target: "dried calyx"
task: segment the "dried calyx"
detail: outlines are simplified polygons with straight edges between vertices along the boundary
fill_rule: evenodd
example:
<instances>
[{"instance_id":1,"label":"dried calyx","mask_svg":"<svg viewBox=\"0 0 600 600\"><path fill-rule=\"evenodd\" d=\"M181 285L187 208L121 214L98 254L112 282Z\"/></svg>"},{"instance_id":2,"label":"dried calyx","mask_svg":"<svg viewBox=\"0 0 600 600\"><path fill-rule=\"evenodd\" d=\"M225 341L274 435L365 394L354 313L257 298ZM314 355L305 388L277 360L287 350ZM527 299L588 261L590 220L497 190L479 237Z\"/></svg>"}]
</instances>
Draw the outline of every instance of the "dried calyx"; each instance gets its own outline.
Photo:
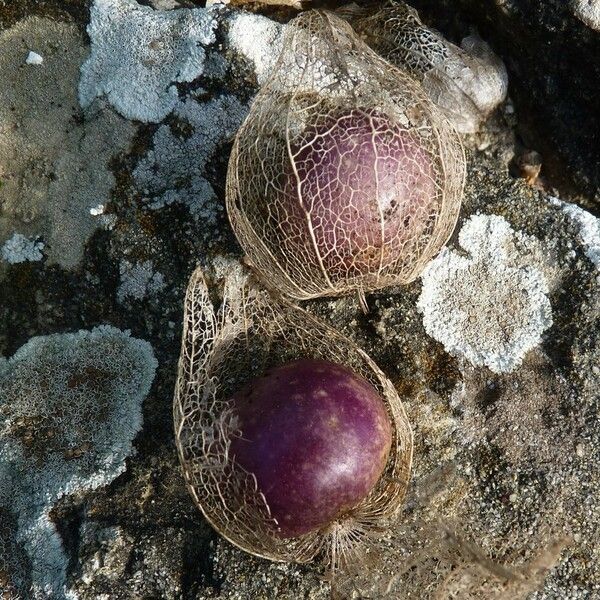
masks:
<instances>
[{"instance_id":1,"label":"dried calyx","mask_svg":"<svg viewBox=\"0 0 600 600\"><path fill-rule=\"evenodd\" d=\"M464 153L457 133L414 78L383 60L357 37L347 22L328 12L310 11L299 16L286 27L282 53L271 77L257 95L247 118L237 134L230 160L227 182L227 207L232 226L249 260L266 284L295 299L371 291L412 281L446 241L454 227L460 207L465 171Z\"/></svg>"},{"instance_id":2,"label":"dried calyx","mask_svg":"<svg viewBox=\"0 0 600 600\"><path fill-rule=\"evenodd\" d=\"M462 40L462 48L451 43L438 33L422 23L416 10L400 0L390 0L382 7L359 7L353 4L341 8L338 13L347 19L361 38L374 50L392 64L408 72L419 81L430 98L442 111L460 133L475 133L481 124L506 97L508 86L507 72L500 58L494 54L490 47L476 35L471 35Z\"/></svg>"},{"instance_id":3,"label":"dried calyx","mask_svg":"<svg viewBox=\"0 0 600 600\"><path fill-rule=\"evenodd\" d=\"M177 445L187 484L199 508L219 533L247 552L273 560L305 562L322 553L333 566L360 549L372 534L386 528L400 510L409 477L412 454L412 432L396 389L369 357L352 342L305 311L281 299L275 299L238 268L226 274L222 303L215 313L204 277L198 269L191 278L185 302L184 331L174 406L174 416ZM333 493L337 504L334 511L324 512L308 527L302 520L308 504L283 503L295 513L291 522L281 518L280 484L272 474L262 472L240 436L240 427L252 440L265 431L251 422L255 412L239 403L240 393L246 403L248 386L266 419L279 424L279 436L262 439L271 452L275 446L292 445L296 449L277 462L295 472L297 485L303 477L312 488L311 474L325 446L330 457L340 450L323 426L336 424L343 428L339 435L363 438L370 431L380 430L380 443L373 444L372 470L357 460L354 472L364 475L364 483L355 489L337 473ZM300 397L301 411L309 410L320 419L321 431L311 432L306 422L302 426L313 447L312 464L306 473L292 460L301 440L285 428L293 428L289 411L298 424L298 407L291 399L272 404L262 392L297 384L297 377L288 378L285 370L291 368L296 375L303 369L312 369L313 384L324 375L317 370L324 367L327 383L316 391L345 403L342 413L333 401L324 407ZM305 374L300 395L310 392L311 381ZM343 423L354 410L350 425ZM353 467L338 461L336 466Z\"/></svg>"}]
</instances>

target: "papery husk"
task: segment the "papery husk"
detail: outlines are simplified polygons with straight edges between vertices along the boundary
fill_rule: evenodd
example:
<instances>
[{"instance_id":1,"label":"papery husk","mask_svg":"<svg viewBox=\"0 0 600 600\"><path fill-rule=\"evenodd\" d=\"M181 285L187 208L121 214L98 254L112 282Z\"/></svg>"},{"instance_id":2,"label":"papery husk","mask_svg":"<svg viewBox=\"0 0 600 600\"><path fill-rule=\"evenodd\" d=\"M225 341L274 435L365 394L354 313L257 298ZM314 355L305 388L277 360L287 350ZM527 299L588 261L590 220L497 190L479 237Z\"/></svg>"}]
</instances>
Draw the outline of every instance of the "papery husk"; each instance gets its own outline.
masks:
<instances>
[{"instance_id":1,"label":"papery husk","mask_svg":"<svg viewBox=\"0 0 600 600\"><path fill-rule=\"evenodd\" d=\"M185 300L184 329L174 403L174 418L177 446L187 485L197 505L211 524L223 537L249 553L275 561L306 562L320 555L333 567L359 552L361 546L385 529L401 508L409 480L412 457L412 432L401 401L393 385L371 359L351 341L311 314L280 297L275 297L256 285L254 277L238 267L229 271L225 278L221 304L215 312L203 272L198 268L191 277ZM233 394L267 369L303 357L322 359L345 365L370 382L380 394L386 405L394 430L392 446L384 473L368 497L342 518L322 530L291 539L282 539L275 534L276 526L254 476L239 467L228 453L232 436L239 435L230 401Z\"/></svg>"},{"instance_id":2,"label":"papery husk","mask_svg":"<svg viewBox=\"0 0 600 600\"><path fill-rule=\"evenodd\" d=\"M470 36L463 41L463 49L451 43L440 34L422 23L416 10L401 0L388 0L382 5L359 6L352 4L340 8L338 13L349 21L359 36L375 51L391 64L407 71L422 84L429 97L442 111L460 133L475 133L480 125L505 98L508 90L508 75L502 62L485 42L476 36Z\"/></svg>"},{"instance_id":3,"label":"papery husk","mask_svg":"<svg viewBox=\"0 0 600 600\"><path fill-rule=\"evenodd\" d=\"M465 176L465 156L459 135L414 78L384 60L360 40L346 21L329 12L312 10L299 15L287 25L281 54L270 78L257 94L247 118L238 131L230 158L226 189L226 203L231 225L251 264L261 276L264 284L294 299L344 295L353 292L363 293L410 282L418 277L427 262L438 253L454 229L460 208ZM427 215L417 229L404 231L395 241L392 258L377 246L361 248L361 254L382 253L379 265L365 273L351 268L333 270L325 265L315 238L315 231L319 226L299 198L295 199L306 216L307 235L293 241L282 224L289 221L282 195L290 194L283 179L291 172L296 172L292 148L303 143L303 135L318 120L321 124L354 110L361 111L375 110L415 140L431 165L433 197L427 200ZM380 210L381 232L385 227L386 216ZM383 232L380 246L387 245Z\"/></svg>"}]
</instances>

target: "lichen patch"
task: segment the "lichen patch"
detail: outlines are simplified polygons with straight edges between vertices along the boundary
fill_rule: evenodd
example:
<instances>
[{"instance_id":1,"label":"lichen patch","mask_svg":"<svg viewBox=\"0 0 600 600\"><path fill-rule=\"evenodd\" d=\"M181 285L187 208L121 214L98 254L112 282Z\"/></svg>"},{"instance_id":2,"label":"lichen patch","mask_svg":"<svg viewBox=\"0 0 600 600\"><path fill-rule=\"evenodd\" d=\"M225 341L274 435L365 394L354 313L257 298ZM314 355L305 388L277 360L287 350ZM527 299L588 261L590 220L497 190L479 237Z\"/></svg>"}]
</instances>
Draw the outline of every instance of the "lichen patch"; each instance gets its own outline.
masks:
<instances>
[{"instance_id":1,"label":"lichen patch","mask_svg":"<svg viewBox=\"0 0 600 600\"><path fill-rule=\"evenodd\" d=\"M511 371L520 365L526 353L541 342L543 332L552 325L551 305L548 296L548 283L540 265L532 264L538 243L535 239L513 230L504 218L493 215L475 215L466 222L459 235L459 242L468 255L445 249L427 267L423 275L423 288L418 304L427 333L442 343L449 353L464 357L477 366L485 366L498 373Z\"/></svg>"},{"instance_id":2,"label":"lichen patch","mask_svg":"<svg viewBox=\"0 0 600 600\"><path fill-rule=\"evenodd\" d=\"M106 96L108 100L124 117L145 122L159 122L171 112L179 100L176 83L191 82L202 74L206 57L205 47L215 41L214 30L217 24L210 9L178 9L171 11L156 11L131 0L96 0L91 10L91 20L88 30L92 46L91 55L82 67L79 89L79 98L82 106L87 108L98 96Z\"/></svg>"}]
</instances>

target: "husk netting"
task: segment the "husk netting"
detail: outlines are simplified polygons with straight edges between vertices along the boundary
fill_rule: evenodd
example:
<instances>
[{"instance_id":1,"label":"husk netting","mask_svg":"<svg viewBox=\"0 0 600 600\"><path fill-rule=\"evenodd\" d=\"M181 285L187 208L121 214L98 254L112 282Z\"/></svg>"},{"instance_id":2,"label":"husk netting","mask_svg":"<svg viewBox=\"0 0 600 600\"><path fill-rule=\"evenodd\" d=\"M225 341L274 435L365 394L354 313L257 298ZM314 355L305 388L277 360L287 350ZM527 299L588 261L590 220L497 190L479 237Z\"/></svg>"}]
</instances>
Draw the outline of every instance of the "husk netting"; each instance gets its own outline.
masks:
<instances>
[{"instance_id":1,"label":"husk netting","mask_svg":"<svg viewBox=\"0 0 600 600\"><path fill-rule=\"evenodd\" d=\"M407 71L422 84L427 94L461 133L470 133L477 131L479 123L505 98L507 91L507 76L501 60L483 43L467 44L468 51L453 44L438 33L422 23L416 10L401 0L388 0L385 4L359 7L355 5L348 5L339 9L339 14L347 19L360 37L376 52L390 63Z\"/></svg>"},{"instance_id":2,"label":"husk netting","mask_svg":"<svg viewBox=\"0 0 600 600\"><path fill-rule=\"evenodd\" d=\"M465 157L459 136L413 77L382 59L358 38L346 21L326 11L307 11L288 23L281 53L271 77L257 95L248 116L236 136L230 159L226 190L227 208L231 224L248 258L268 286L296 299L370 291L413 281L451 235L458 216L465 176ZM372 133L371 148L352 147L354 133L365 130ZM355 171L339 175L345 160L356 161ZM397 191L389 189L390 177L397 177ZM321 172L326 168L334 169L333 181ZM365 223L366 215L375 215L374 223ZM337 165L336 151L346 153Z\"/></svg>"},{"instance_id":3,"label":"husk netting","mask_svg":"<svg viewBox=\"0 0 600 600\"><path fill-rule=\"evenodd\" d=\"M222 301L215 314L203 272L198 268L191 277L185 301L184 328L174 406L174 419L178 451L188 487L196 503L208 520L220 534L245 551L271 560L305 562L320 554L332 565L339 564L380 531L400 510L409 479L412 456L412 433L403 406L393 385L367 355L352 342L312 315L280 298L276 298L254 284L254 277L235 267L225 276ZM394 430L392 447L385 472L369 496L344 517L323 530L290 539L282 539L275 534L276 525L254 477L237 465L229 454L231 437L239 434L230 401L234 393L270 368L304 356L344 364L363 377L375 387L385 402Z\"/></svg>"}]
</instances>

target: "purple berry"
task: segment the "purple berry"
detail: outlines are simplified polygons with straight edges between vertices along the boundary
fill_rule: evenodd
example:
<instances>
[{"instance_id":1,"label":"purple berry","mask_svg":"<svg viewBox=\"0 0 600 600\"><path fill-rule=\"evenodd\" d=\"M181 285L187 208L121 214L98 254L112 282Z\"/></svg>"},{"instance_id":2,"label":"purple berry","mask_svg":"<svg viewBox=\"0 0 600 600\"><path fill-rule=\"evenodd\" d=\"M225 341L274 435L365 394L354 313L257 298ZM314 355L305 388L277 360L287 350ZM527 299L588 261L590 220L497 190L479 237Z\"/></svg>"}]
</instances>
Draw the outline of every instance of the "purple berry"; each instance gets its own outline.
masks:
<instances>
[{"instance_id":1,"label":"purple berry","mask_svg":"<svg viewBox=\"0 0 600 600\"><path fill-rule=\"evenodd\" d=\"M277 535L283 538L296 537L325 527L352 509L366 497L380 478L385 468L392 441L392 427L384 402L372 385L345 367L321 360L303 359L272 369L232 398L234 412L239 420L240 436L232 439L231 452L237 464L256 477L259 490L264 496L271 512L278 525Z\"/></svg>"}]
</instances>

